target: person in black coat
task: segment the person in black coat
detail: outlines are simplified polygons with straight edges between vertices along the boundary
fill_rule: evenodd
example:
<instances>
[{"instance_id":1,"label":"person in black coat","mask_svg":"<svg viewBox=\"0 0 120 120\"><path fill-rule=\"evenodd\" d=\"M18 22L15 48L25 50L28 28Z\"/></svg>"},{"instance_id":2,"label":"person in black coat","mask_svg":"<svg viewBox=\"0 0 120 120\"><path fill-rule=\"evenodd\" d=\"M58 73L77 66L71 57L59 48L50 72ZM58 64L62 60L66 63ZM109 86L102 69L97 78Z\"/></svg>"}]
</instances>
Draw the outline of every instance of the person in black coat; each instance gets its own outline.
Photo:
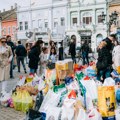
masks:
<instances>
[{"instance_id":1,"label":"person in black coat","mask_svg":"<svg viewBox=\"0 0 120 120\"><path fill-rule=\"evenodd\" d=\"M21 43L21 41L18 41L18 46L16 47L16 51L15 51L17 58L18 72L20 72L20 62L21 62L24 69L25 73L27 73L26 70L26 68L24 62L24 58L25 58L27 54L27 50L25 48Z\"/></svg>"},{"instance_id":2,"label":"person in black coat","mask_svg":"<svg viewBox=\"0 0 120 120\"><path fill-rule=\"evenodd\" d=\"M74 39L72 39L70 45L69 50L69 54L70 54L74 64L75 62L76 64L76 44Z\"/></svg>"},{"instance_id":3,"label":"person in black coat","mask_svg":"<svg viewBox=\"0 0 120 120\"><path fill-rule=\"evenodd\" d=\"M61 45L59 49L59 60L63 60L63 51L64 53L63 46L63 40L60 45Z\"/></svg>"},{"instance_id":4,"label":"person in black coat","mask_svg":"<svg viewBox=\"0 0 120 120\"><path fill-rule=\"evenodd\" d=\"M103 41L99 44L98 51L98 60L96 65L97 69L97 80L101 81L108 77L110 77L110 73L111 73L108 68L109 66L109 52L106 46L107 46L107 43L104 41Z\"/></svg>"},{"instance_id":5,"label":"person in black coat","mask_svg":"<svg viewBox=\"0 0 120 120\"><path fill-rule=\"evenodd\" d=\"M88 56L89 52L89 44L88 46L87 41L84 41L83 45L81 47L82 56L83 60L83 65L85 65L87 63L89 66L89 60Z\"/></svg>"},{"instance_id":6,"label":"person in black coat","mask_svg":"<svg viewBox=\"0 0 120 120\"><path fill-rule=\"evenodd\" d=\"M107 43L106 47L108 51L108 53L109 61L108 61L110 66L112 66L112 51L114 47L114 44L113 44L116 39L116 35L115 34L111 34L110 36L102 40L105 41Z\"/></svg>"},{"instance_id":7,"label":"person in black coat","mask_svg":"<svg viewBox=\"0 0 120 120\"><path fill-rule=\"evenodd\" d=\"M29 60L29 64L30 72L31 73L33 74L37 72L38 66L39 60L40 62L40 56L39 58L41 51L41 47L43 43L43 41L42 40L38 40L35 44L31 49L28 55Z\"/></svg>"}]
</instances>

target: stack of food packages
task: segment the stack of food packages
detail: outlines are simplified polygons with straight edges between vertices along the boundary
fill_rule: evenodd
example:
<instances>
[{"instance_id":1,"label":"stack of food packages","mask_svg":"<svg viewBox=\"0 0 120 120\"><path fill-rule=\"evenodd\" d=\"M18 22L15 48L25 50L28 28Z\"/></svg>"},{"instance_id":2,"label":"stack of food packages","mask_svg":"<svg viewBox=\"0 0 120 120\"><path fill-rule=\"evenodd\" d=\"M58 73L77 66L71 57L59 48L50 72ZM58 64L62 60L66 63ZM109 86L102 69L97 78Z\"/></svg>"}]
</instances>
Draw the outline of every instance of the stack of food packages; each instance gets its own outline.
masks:
<instances>
[{"instance_id":1,"label":"stack of food packages","mask_svg":"<svg viewBox=\"0 0 120 120\"><path fill-rule=\"evenodd\" d=\"M56 64L56 69L51 70L47 69L45 73L45 78L43 77L39 77L36 75L32 76L30 75L26 77L21 77L11 96L7 94L3 96L3 99L1 99L1 103L4 105L8 106L13 107L17 110L19 110L25 112L29 110L29 109L33 107L36 101L36 97L39 92L42 92L44 98L43 98L39 107L39 112L41 113L45 113L46 115L46 120L48 120L52 118L56 120L62 120L66 119L71 120L116 120L120 120L120 90L119 85L115 85L115 80L112 79L114 78L109 78L105 79L104 84L96 80L96 75L97 71L96 70L95 64L94 62L90 63L90 66L84 65L86 66L81 66L77 64L73 64L71 60L65 60L63 61L58 61Z\"/></svg>"}]
</instances>

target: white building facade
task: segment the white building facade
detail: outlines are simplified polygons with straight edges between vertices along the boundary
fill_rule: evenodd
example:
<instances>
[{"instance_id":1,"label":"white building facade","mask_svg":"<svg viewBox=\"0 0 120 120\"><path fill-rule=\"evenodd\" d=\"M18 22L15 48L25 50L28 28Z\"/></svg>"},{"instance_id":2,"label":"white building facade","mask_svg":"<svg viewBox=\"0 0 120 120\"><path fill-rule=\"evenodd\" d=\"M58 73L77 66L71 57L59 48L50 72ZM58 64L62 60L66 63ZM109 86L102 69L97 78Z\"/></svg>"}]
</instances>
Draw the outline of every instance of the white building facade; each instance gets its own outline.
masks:
<instances>
[{"instance_id":1,"label":"white building facade","mask_svg":"<svg viewBox=\"0 0 120 120\"><path fill-rule=\"evenodd\" d=\"M107 36L107 26L108 25L104 24L103 23L100 16L102 13L103 11L106 15L107 13L107 9L106 0L69 0L68 15L68 25L66 34L69 36L74 35L77 37L78 44L81 44L81 41L83 41L87 40L93 50L96 50L96 47L101 40ZM106 24L107 19L106 18L105 22Z\"/></svg>"},{"instance_id":2,"label":"white building facade","mask_svg":"<svg viewBox=\"0 0 120 120\"><path fill-rule=\"evenodd\" d=\"M34 34L35 32L35 37L33 37L37 39L41 37L42 37L44 41L48 41L48 39L53 39L54 41L58 41L63 39L65 35L65 30L67 26L67 7L68 3L67 0L36 0L35 3L34 3L27 7L19 7L17 11L17 16L18 24L19 28L18 33L17 35L19 40L27 40L26 32L30 32L31 30Z\"/></svg>"}]
</instances>

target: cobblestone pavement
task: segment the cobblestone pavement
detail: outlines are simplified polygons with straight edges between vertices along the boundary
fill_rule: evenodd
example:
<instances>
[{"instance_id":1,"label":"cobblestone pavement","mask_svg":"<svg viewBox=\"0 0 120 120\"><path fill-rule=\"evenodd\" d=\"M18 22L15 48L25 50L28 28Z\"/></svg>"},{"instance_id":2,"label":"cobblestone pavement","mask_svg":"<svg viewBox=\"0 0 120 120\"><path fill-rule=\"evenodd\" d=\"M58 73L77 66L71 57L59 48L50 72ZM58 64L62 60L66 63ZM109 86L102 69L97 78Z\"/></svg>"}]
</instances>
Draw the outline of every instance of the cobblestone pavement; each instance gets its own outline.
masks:
<instances>
[{"instance_id":1,"label":"cobblestone pavement","mask_svg":"<svg viewBox=\"0 0 120 120\"><path fill-rule=\"evenodd\" d=\"M25 118L25 114L19 111L14 110L14 109L6 107L4 107L0 105L0 120L23 120ZM21 69L21 73L18 73L17 71L17 67L14 71L14 79L11 79L7 80L7 87L6 91L8 92L12 90L14 88L12 87L16 87L15 86L19 80L19 76L21 75L25 75L24 71L22 70L24 69ZM0 81L0 91L1 93L1 88L2 84Z\"/></svg>"},{"instance_id":2,"label":"cobblestone pavement","mask_svg":"<svg viewBox=\"0 0 120 120\"><path fill-rule=\"evenodd\" d=\"M15 110L11 108L6 108L2 106L0 106L0 120L24 120L25 114L21 112Z\"/></svg>"}]
</instances>

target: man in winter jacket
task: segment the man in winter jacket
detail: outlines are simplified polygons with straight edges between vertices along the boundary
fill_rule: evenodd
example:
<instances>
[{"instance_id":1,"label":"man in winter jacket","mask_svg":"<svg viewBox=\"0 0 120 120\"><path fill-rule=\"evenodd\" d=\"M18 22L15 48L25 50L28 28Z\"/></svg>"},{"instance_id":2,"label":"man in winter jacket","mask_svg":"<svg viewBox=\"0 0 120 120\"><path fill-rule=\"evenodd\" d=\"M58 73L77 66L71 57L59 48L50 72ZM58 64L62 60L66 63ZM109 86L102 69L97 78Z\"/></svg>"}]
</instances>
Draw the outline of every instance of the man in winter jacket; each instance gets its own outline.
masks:
<instances>
[{"instance_id":1,"label":"man in winter jacket","mask_svg":"<svg viewBox=\"0 0 120 120\"><path fill-rule=\"evenodd\" d=\"M24 63L24 59L26 56L27 52L25 48L21 43L21 41L18 41L18 46L16 48L16 53L15 51L17 58L17 62L18 68L18 72L20 72L20 62L21 62L24 69L25 73L27 73L26 70L25 64Z\"/></svg>"},{"instance_id":2,"label":"man in winter jacket","mask_svg":"<svg viewBox=\"0 0 120 120\"><path fill-rule=\"evenodd\" d=\"M106 47L108 51L109 55L109 61L108 61L110 66L111 64L112 66L112 52L114 45L113 43L116 39L116 35L115 34L111 34L111 35L103 40L104 41L107 43Z\"/></svg>"},{"instance_id":3,"label":"man in winter jacket","mask_svg":"<svg viewBox=\"0 0 120 120\"><path fill-rule=\"evenodd\" d=\"M69 53L70 53L74 64L75 62L76 64L76 44L74 39L72 39L70 45L69 49Z\"/></svg>"},{"instance_id":4,"label":"man in winter jacket","mask_svg":"<svg viewBox=\"0 0 120 120\"><path fill-rule=\"evenodd\" d=\"M88 56L89 52L90 49L88 43L87 45L87 41L84 41L83 45L81 47L82 56L83 60L83 65L85 65L87 63L89 66L89 60Z\"/></svg>"}]
</instances>

